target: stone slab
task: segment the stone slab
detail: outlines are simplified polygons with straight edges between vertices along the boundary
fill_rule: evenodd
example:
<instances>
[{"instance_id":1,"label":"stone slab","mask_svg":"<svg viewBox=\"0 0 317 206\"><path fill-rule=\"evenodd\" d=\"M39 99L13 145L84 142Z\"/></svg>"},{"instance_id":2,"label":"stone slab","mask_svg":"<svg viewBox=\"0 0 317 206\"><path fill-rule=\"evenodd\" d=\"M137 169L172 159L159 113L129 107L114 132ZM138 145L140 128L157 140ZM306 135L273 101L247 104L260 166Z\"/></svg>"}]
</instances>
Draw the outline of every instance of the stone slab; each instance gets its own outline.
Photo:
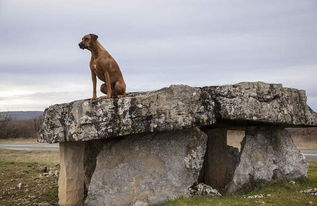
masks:
<instances>
[{"instance_id":1,"label":"stone slab","mask_svg":"<svg viewBox=\"0 0 317 206\"><path fill-rule=\"evenodd\" d=\"M64 143L60 143L60 173L58 181L59 191L58 189L59 205L62 206L79 206L83 205L84 197L84 175L85 177L84 168L84 142L70 142Z\"/></svg>"},{"instance_id":2,"label":"stone slab","mask_svg":"<svg viewBox=\"0 0 317 206\"><path fill-rule=\"evenodd\" d=\"M85 203L89 206L117 206L140 205L153 205L162 203L168 200L183 196L189 195L189 188L197 183L203 164L207 141L207 135L197 128L178 131L142 134L125 137L122 139L114 139L106 143L98 155L95 169L88 188L88 194Z\"/></svg>"},{"instance_id":3,"label":"stone slab","mask_svg":"<svg viewBox=\"0 0 317 206\"><path fill-rule=\"evenodd\" d=\"M247 82L233 85L202 87L204 88L196 88L184 85L174 85L157 91L129 94L124 98L88 100L80 100L69 103L54 105L46 109L43 115L44 119L39 138L39 142L50 142L48 143L71 141L85 141L97 139L104 139L124 136L124 135L177 130L196 127L213 126L225 122L231 125L230 121L234 121L234 125L241 125L247 123L252 125L267 124L288 127L300 127L317 126L317 114L307 106L305 92L301 90L286 88L279 84L268 84L261 82Z\"/></svg>"},{"instance_id":4,"label":"stone slab","mask_svg":"<svg viewBox=\"0 0 317 206\"><path fill-rule=\"evenodd\" d=\"M240 160L235 171L231 182L226 187L227 194L245 190L251 190L257 183L265 181L286 181L293 180L298 178L307 177L307 164L304 156L294 144L290 134L286 129L273 127L249 127L246 131L246 136L242 142L242 146L240 154Z\"/></svg>"}]
</instances>

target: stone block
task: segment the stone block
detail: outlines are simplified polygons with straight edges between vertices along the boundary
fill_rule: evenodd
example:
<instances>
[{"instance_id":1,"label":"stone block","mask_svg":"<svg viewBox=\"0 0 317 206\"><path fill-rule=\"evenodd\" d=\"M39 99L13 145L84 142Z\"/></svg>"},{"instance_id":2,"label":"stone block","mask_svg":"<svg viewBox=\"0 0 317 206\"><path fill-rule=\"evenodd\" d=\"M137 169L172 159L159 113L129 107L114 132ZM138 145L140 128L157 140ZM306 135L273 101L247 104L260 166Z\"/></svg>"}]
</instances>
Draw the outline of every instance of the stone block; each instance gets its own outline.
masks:
<instances>
[{"instance_id":1,"label":"stone block","mask_svg":"<svg viewBox=\"0 0 317 206\"><path fill-rule=\"evenodd\" d=\"M235 171L231 182L226 186L227 193L231 193L243 190L250 190L259 182L276 180L274 181L292 180L307 176L307 164L304 156L299 149L295 146L289 133L286 129L275 127L249 127L246 131L246 135L242 143L242 146L240 154L240 161Z\"/></svg>"},{"instance_id":2,"label":"stone block","mask_svg":"<svg viewBox=\"0 0 317 206\"><path fill-rule=\"evenodd\" d=\"M119 140L115 139L106 143L100 152L97 157L96 167L91 179L86 200L87 206L115 206L157 204L179 197L189 195L189 188L197 182L202 168L206 148L207 136L197 128L189 129L171 132L153 133L125 137Z\"/></svg>"},{"instance_id":3,"label":"stone block","mask_svg":"<svg viewBox=\"0 0 317 206\"><path fill-rule=\"evenodd\" d=\"M84 193L84 144L83 142L65 142L60 144L60 173L58 183L59 189L58 193L59 201L59 205L64 206L78 206L83 205Z\"/></svg>"}]
</instances>

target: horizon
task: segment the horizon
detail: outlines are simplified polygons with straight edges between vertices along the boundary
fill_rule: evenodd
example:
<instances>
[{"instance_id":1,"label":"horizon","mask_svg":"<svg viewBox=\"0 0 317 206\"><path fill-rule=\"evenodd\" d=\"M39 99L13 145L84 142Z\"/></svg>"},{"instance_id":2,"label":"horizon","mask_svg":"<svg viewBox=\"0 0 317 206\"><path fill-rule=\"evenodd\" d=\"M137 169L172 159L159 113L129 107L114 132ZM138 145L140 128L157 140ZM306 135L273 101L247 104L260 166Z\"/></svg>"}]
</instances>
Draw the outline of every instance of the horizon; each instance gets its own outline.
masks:
<instances>
[{"instance_id":1,"label":"horizon","mask_svg":"<svg viewBox=\"0 0 317 206\"><path fill-rule=\"evenodd\" d=\"M2 48L0 52L0 111L42 111L51 105L74 101L74 100L92 98L92 86L88 64L90 59L90 52L79 49L78 44L84 34L94 33L99 36L98 40L112 55L119 65L127 85L127 92L151 91L174 84L184 84L195 87L202 86L233 84L240 82L249 82L262 81L268 83L279 83L286 87L306 90L307 103L315 112L317 108L317 43L316 39L317 33L317 2L313 0L298 1L294 0L269 1L235 0L225 2L217 0L207 1L156 0L152 1L138 0L131 2L120 0L103 2L95 0L65 1L30 0L26 2L14 0L3 0L0 9L0 25L3 31L0 41ZM98 80L97 95L101 95L99 90L100 82Z\"/></svg>"},{"instance_id":2,"label":"horizon","mask_svg":"<svg viewBox=\"0 0 317 206\"><path fill-rule=\"evenodd\" d=\"M48 108L49 107L45 108L42 110L6 110L8 111L2 110L4 111L0 110L0 113L4 113L17 112L44 112L44 110ZM147 92L156 91L154 90L151 90L147 91L135 91L138 92ZM81 100L83 99L74 99L76 100L72 100L71 102ZM207 86L221 86L219 85L204 85ZM243 82L239 82L237 83L241 83ZM64 103L68 103L70 102L66 102ZM311 108L308 104L307 105ZM283 87L285 86L283 85L282 85ZM85 98L88 99L90 98ZM180 83L179 85L181 85ZM190 86L189 84L188 86ZM288 88L290 88L289 86ZM295 89L297 89L296 87ZM51 104L50 106L52 106Z\"/></svg>"}]
</instances>

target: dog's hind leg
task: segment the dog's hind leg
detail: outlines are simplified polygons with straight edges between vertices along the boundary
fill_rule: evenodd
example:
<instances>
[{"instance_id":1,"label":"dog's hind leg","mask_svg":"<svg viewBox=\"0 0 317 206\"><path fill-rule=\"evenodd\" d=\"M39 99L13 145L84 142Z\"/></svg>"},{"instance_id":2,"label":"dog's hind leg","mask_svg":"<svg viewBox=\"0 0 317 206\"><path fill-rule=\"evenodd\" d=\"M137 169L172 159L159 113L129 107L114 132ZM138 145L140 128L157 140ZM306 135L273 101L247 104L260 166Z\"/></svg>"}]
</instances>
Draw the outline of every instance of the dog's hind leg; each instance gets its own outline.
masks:
<instances>
[{"instance_id":1,"label":"dog's hind leg","mask_svg":"<svg viewBox=\"0 0 317 206\"><path fill-rule=\"evenodd\" d=\"M107 87L106 83L103 83L100 88L100 91L105 94L107 95Z\"/></svg>"},{"instance_id":2,"label":"dog's hind leg","mask_svg":"<svg viewBox=\"0 0 317 206\"><path fill-rule=\"evenodd\" d=\"M114 85L114 92L116 97L123 97L127 94L125 94L126 86L124 82L122 81L116 81Z\"/></svg>"}]
</instances>

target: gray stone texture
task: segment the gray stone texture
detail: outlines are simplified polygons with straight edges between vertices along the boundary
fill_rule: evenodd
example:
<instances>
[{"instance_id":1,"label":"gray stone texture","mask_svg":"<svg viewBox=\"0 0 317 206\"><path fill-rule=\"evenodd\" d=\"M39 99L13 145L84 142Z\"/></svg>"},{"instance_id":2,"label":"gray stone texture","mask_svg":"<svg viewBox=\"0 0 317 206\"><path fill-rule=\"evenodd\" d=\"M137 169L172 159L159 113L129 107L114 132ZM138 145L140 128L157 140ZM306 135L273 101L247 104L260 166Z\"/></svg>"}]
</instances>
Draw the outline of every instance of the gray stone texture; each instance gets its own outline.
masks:
<instances>
[{"instance_id":1,"label":"gray stone texture","mask_svg":"<svg viewBox=\"0 0 317 206\"><path fill-rule=\"evenodd\" d=\"M132 205L137 206L160 203L177 197L189 195L191 186L199 185L200 191L202 181L221 191L230 193L250 188L259 181L290 180L307 176L307 167L304 157L293 143L289 134L283 127L302 127L317 126L317 114L308 107L304 90L285 88L280 84L268 84L261 82L246 82L233 85L215 86L196 88L183 85L171 86L154 92L130 93L125 97L112 99L80 100L69 103L54 105L46 109L43 115L43 123L40 133L39 142L61 143L61 176L59 184L60 205L69 202L76 204L86 198L86 203L91 206ZM247 128L240 154L236 149L226 145L226 130L232 127Z\"/></svg>"},{"instance_id":2,"label":"gray stone texture","mask_svg":"<svg viewBox=\"0 0 317 206\"><path fill-rule=\"evenodd\" d=\"M197 128L193 128L171 132L162 132L134 135L118 139L114 139L106 143L100 152L97 157L96 167L91 179L88 191L88 195L85 203L89 206L118 206L158 204L177 197L190 195L189 188L198 181L199 174L202 168L207 142L207 135Z\"/></svg>"},{"instance_id":3,"label":"gray stone texture","mask_svg":"<svg viewBox=\"0 0 317 206\"><path fill-rule=\"evenodd\" d=\"M123 98L89 100L80 100L69 103L50 106L43 114L44 120L40 134L39 141L52 143L56 142L73 141L86 141L96 139L105 139L111 137L118 137L126 135L153 132L169 131L202 126L211 126L226 121L234 121L241 124L246 123L255 125L262 123L293 127L298 126L317 126L317 114L309 108L306 102L305 92L301 90L285 88L280 84L268 84L261 82L251 82L232 85L203 87L204 88L195 88L183 85L171 86L154 92L132 93Z\"/></svg>"},{"instance_id":4,"label":"gray stone texture","mask_svg":"<svg viewBox=\"0 0 317 206\"><path fill-rule=\"evenodd\" d=\"M60 144L60 172L58 181L59 189L58 193L59 201L59 206L79 206L83 205L84 195L84 175L85 177L84 168L84 153L85 147L84 142L64 142Z\"/></svg>"},{"instance_id":5,"label":"gray stone texture","mask_svg":"<svg viewBox=\"0 0 317 206\"><path fill-rule=\"evenodd\" d=\"M232 193L234 192L252 189L258 182L276 180L276 181L287 180L291 180L307 176L307 166L304 155L296 148L288 131L282 128L270 127L249 127L246 131L246 136L242 142L242 146L240 154L240 161L235 171L231 182L227 185L226 189L227 193Z\"/></svg>"},{"instance_id":6,"label":"gray stone texture","mask_svg":"<svg viewBox=\"0 0 317 206\"><path fill-rule=\"evenodd\" d=\"M304 90L300 90L289 88L285 88L280 84L269 84L261 82L243 82L238 84L215 87L204 87L202 91L210 95L214 102L215 108L214 110L217 115L217 120L231 120L243 122L249 121L251 124L262 123L260 122L290 127L297 126L310 126L317 125L317 115L307 104L307 98Z\"/></svg>"},{"instance_id":7,"label":"gray stone texture","mask_svg":"<svg viewBox=\"0 0 317 206\"><path fill-rule=\"evenodd\" d=\"M122 98L108 99L98 99L94 101L88 100L80 100L65 104L54 105L46 109L44 113L44 121L42 127L39 142L45 142L82 141L97 139L101 139L139 133L167 131L189 128L202 125L212 125L215 121L213 107L213 103L206 104L201 99L201 89L182 85L172 86L153 92L147 92L134 94L130 94L126 97Z\"/></svg>"},{"instance_id":8,"label":"gray stone texture","mask_svg":"<svg viewBox=\"0 0 317 206\"><path fill-rule=\"evenodd\" d=\"M201 181L211 186L216 189L221 193L225 193L225 188L228 183L231 182L233 176L236 168L239 162L239 149L231 146L227 145L227 128L214 128L212 129L204 129L204 131L208 137L207 145L207 149L204 161L204 166L203 173Z\"/></svg>"}]
</instances>

